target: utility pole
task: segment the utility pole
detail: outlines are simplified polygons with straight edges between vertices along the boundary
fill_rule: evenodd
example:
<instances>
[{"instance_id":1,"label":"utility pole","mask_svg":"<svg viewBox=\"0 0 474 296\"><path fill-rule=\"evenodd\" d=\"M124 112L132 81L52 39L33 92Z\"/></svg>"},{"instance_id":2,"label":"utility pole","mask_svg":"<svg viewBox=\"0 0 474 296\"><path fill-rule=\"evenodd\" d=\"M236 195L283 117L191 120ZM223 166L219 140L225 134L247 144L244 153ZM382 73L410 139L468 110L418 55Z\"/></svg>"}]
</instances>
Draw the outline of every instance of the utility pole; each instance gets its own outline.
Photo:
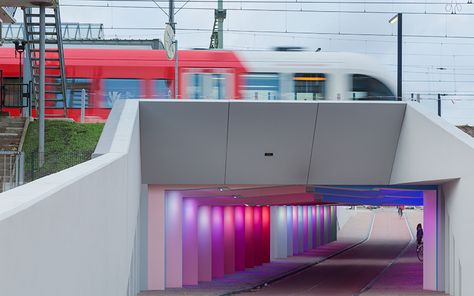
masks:
<instances>
[{"instance_id":1,"label":"utility pole","mask_svg":"<svg viewBox=\"0 0 474 296\"><path fill-rule=\"evenodd\" d=\"M39 67L40 71L39 76L39 138L38 148L39 158L39 167L42 167L44 163L44 159L45 147L44 149L45 141L45 5L41 3L40 8L40 23L39 54Z\"/></svg>"},{"instance_id":2,"label":"utility pole","mask_svg":"<svg viewBox=\"0 0 474 296\"><path fill-rule=\"evenodd\" d=\"M397 57L398 61L397 66L397 96L399 101L401 101L403 96L402 87L402 58L403 54L402 33L402 27L403 29L402 22L402 13L398 13L398 19L397 42L398 46Z\"/></svg>"},{"instance_id":3,"label":"utility pole","mask_svg":"<svg viewBox=\"0 0 474 296\"><path fill-rule=\"evenodd\" d=\"M441 117L441 94L438 94L438 101L437 99L438 107L438 116Z\"/></svg>"},{"instance_id":4,"label":"utility pole","mask_svg":"<svg viewBox=\"0 0 474 296\"><path fill-rule=\"evenodd\" d=\"M397 100L401 102L403 94L402 89L402 70L403 42L402 44L403 30L402 13L397 13L396 15L392 17L389 21L390 24L398 23L397 34Z\"/></svg>"},{"instance_id":5,"label":"utility pole","mask_svg":"<svg viewBox=\"0 0 474 296\"><path fill-rule=\"evenodd\" d=\"M175 89L175 98L177 99L179 96L179 69L178 65L179 61L178 54L178 42L176 38L176 24L174 18L174 13L175 15L174 8L174 0L169 0L169 24L172 28L174 33L174 38L175 54L174 59L175 57L175 85L174 83Z\"/></svg>"}]
</instances>

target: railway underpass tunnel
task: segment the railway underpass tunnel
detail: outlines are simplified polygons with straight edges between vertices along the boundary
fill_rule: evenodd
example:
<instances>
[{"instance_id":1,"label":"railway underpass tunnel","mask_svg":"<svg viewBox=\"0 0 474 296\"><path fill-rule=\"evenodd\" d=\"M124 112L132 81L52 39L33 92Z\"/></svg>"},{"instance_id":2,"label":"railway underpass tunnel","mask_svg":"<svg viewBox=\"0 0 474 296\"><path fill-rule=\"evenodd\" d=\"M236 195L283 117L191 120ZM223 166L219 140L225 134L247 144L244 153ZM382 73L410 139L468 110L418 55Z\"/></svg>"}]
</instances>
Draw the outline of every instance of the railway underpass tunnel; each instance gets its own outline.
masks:
<instances>
[{"instance_id":1,"label":"railway underpass tunnel","mask_svg":"<svg viewBox=\"0 0 474 296\"><path fill-rule=\"evenodd\" d=\"M147 278L147 290L155 290L164 285L165 288L181 288L220 279L227 275L240 272L289 257L303 255L337 240L339 231L357 211L347 207L356 205L390 206L395 214L394 205L415 206L426 210L416 210L417 216L407 220L406 237L413 239L407 242L412 246L416 237L411 223L417 223L421 217L424 228L425 250L423 272L409 275L423 277L415 280L424 284L424 289L437 290L438 238L436 228L438 224L436 212L438 199L436 186L300 186L296 185L280 186L217 186L196 188L191 186L176 186L170 190L168 186L149 185L146 198L148 217L144 221L147 225ZM356 261L365 259L367 266L380 263L364 258L352 258ZM156 220L156 212L163 216L165 220ZM155 256L161 251L164 256ZM367 224L367 231L373 227Z\"/></svg>"},{"instance_id":2,"label":"railway underpass tunnel","mask_svg":"<svg viewBox=\"0 0 474 296\"><path fill-rule=\"evenodd\" d=\"M139 104L141 181L145 189L142 195L140 246L141 290L160 290L200 282L200 278L208 280L244 266L250 266L338 239L336 218L344 212L334 205L363 203L369 205L382 200L384 205L423 203L424 252L423 285L424 289L454 292L464 285L469 292L469 282L464 281L460 258L467 258L462 248L467 237L459 235L461 230L468 232L461 219L470 219L462 203L470 204L472 173L464 163L474 163L470 138L436 118L424 113L417 106L401 102L312 102L160 101L147 100L136 102L120 102L113 110L109 121L113 121L115 114L128 119L129 113L120 114L120 108L127 110L127 105ZM285 220L272 219L286 214L286 235L284 231ZM242 238L228 238L231 229ZM439 158L446 151L456 151L448 157ZM234 251L234 266L230 263Z\"/></svg>"}]
</instances>

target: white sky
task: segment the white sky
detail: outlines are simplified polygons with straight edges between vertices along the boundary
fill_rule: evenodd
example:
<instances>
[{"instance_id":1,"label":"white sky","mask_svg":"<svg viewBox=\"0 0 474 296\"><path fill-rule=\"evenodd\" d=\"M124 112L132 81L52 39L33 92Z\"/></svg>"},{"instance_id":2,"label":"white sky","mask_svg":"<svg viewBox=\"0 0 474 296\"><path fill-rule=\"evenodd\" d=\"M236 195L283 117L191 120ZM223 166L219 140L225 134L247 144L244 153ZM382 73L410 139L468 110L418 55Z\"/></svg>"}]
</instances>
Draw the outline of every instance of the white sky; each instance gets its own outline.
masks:
<instances>
[{"instance_id":1,"label":"white sky","mask_svg":"<svg viewBox=\"0 0 474 296\"><path fill-rule=\"evenodd\" d=\"M455 124L474 123L474 4L467 4L468 0L457 1L445 0L384 1L378 0L365 1L347 0L336 1L300 0L246 0L224 0L224 8L228 9L224 27L224 48L229 49L249 49L256 50L269 49L276 46L301 46L311 49L322 48L322 51L345 51L365 53L385 64L395 77L396 69L396 25L389 24L388 20L397 12L403 12L404 58L404 96L409 97L412 92L421 94L422 104L436 113L437 104L429 94L446 93L465 94L469 96L448 96L443 98L443 117ZM107 38L162 38L164 25L169 18L151 1L61 0L62 22L103 23ZM180 48L208 48L214 19L214 10L218 2L210 0L190 0L175 17ZM168 0L155 0L167 12ZM459 9L455 15L449 13L451 3ZM389 36L353 35L349 34L380 34ZM176 8L181 7L185 2L176 2ZM425 37L421 36L444 36L440 37ZM135 6L126 8L117 6Z\"/></svg>"}]
</instances>

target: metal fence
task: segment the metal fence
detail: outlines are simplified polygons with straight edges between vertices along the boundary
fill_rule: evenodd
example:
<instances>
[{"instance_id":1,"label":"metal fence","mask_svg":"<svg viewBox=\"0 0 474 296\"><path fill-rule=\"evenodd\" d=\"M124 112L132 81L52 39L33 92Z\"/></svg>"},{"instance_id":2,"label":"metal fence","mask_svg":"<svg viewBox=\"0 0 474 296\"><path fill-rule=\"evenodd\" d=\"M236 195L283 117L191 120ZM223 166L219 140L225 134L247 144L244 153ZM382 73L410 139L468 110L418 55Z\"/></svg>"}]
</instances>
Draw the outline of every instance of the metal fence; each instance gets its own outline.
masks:
<instances>
[{"instance_id":1,"label":"metal fence","mask_svg":"<svg viewBox=\"0 0 474 296\"><path fill-rule=\"evenodd\" d=\"M6 191L8 190L43 177L60 171L76 165L91 159L92 151L78 151L67 153L45 153L44 164L40 165L38 152L32 152L28 153L13 151L0 151L0 192Z\"/></svg>"},{"instance_id":2,"label":"metal fence","mask_svg":"<svg viewBox=\"0 0 474 296\"><path fill-rule=\"evenodd\" d=\"M39 163L39 153L35 151L35 152L26 153L24 156L24 177L25 183L33 181L37 179L60 171L76 165L91 159L92 151L77 151L66 153L62 152L58 153L44 153L44 163L42 164Z\"/></svg>"},{"instance_id":3,"label":"metal fence","mask_svg":"<svg viewBox=\"0 0 474 296\"><path fill-rule=\"evenodd\" d=\"M0 192L8 190L23 184L24 182L24 155L22 152L14 151L0 151Z\"/></svg>"}]
</instances>

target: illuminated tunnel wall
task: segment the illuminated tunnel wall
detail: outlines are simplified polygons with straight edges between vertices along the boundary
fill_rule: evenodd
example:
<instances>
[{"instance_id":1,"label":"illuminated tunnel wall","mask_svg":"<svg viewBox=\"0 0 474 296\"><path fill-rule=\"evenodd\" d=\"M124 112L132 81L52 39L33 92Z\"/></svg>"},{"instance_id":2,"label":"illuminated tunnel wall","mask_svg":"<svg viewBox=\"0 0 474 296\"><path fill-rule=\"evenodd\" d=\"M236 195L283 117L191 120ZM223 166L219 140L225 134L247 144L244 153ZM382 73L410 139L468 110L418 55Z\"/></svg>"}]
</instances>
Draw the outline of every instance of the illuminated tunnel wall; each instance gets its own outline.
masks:
<instances>
[{"instance_id":1,"label":"illuminated tunnel wall","mask_svg":"<svg viewBox=\"0 0 474 296\"><path fill-rule=\"evenodd\" d=\"M160 290L166 288L178 288L184 285L196 285L200 282L206 282L267 263L274 259L296 255L330 242L336 240L336 206L315 206L309 205L283 206L210 205L201 203L198 198L183 198L179 192L169 191L156 195L150 190L149 198L148 255L148 290ZM164 229L164 251L157 246L161 233L160 229ZM164 209L164 225L159 225L156 215L162 214ZM163 203L151 200L162 199Z\"/></svg>"}]
</instances>

